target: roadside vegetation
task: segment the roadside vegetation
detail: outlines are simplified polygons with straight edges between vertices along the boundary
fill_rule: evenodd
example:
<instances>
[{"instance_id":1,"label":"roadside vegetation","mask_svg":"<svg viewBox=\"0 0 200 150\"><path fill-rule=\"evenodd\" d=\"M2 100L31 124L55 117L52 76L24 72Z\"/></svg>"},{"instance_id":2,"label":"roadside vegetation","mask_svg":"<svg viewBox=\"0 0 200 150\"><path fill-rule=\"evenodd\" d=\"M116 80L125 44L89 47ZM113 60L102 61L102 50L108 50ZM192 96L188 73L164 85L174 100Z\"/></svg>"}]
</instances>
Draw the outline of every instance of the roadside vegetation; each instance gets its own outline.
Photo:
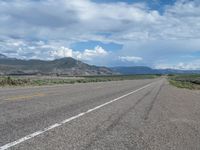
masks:
<instances>
[{"instance_id":1,"label":"roadside vegetation","mask_svg":"<svg viewBox=\"0 0 200 150\"><path fill-rule=\"evenodd\" d=\"M127 80L146 79L150 79L159 77L161 75L116 75L114 76L85 76L71 77L65 76L67 77L47 77L49 76L43 77L36 77L38 76L30 77L23 77L17 76L19 77L13 76L4 76L0 77L0 85L1 87L10 86L38 86L45 85L64 84L70 84L79 83L98 82L117 81L123 80Z\"/></svg>"},{"instance_id":2,"label":"roadside vegetation","mask_svg":"<svg viewBox=\"0 0 200 150\"><path fill-rule=\"evenodd\" d=\"M190 74L188 75L168 75L168 79L170 83L171 84L179 88L185 88L193 90L200 90L200 75L194 74Z\"/></svg>"}]
</instances>

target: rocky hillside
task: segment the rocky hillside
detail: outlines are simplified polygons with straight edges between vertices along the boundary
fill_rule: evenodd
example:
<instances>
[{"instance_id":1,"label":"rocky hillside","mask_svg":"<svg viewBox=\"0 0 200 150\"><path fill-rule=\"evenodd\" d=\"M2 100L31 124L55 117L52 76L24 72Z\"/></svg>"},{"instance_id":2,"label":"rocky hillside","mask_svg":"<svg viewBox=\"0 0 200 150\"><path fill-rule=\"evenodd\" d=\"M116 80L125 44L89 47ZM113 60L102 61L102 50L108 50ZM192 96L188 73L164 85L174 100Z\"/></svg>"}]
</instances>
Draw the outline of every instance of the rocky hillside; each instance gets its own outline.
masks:
<instances>
[{"instance_id":1,"label":"rocky hillside","mask_svg":"<svg viewBox=\"0 0 200 150\"><path fill-rule=\"evenodd\" d=\"M54 74L60 75L64 74L67 75L110 75L115 73L110 69L105 67L101 67L90 65L87 64L69 57L50 61L38 60L26 60L11 58L9 58L1 54L0 57L0 74L3 75L19 75L30 74L28 75L35 74L43 74L47 75Z\"/></svg>"}]
</instances>

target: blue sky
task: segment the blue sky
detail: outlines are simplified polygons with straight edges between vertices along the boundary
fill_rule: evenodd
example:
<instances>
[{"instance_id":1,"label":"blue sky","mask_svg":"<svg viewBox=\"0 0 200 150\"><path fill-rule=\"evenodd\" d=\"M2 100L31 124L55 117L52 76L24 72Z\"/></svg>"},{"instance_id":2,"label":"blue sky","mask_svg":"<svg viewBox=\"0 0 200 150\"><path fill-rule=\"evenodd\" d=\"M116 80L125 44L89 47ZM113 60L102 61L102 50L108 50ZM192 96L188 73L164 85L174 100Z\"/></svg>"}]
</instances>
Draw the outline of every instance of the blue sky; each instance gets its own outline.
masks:
<instances>
[{"instance_id":1,"label":"blue sky","mask_svg":"<svg viewBox=\"0 0 200 150\"><path fill-rule=\"evenodd\" d=\"M111 3L122 2L130 4L139 3L146 3L144 4L148 5L149 9L153 9L157 10L161 13L163 13L164 9L167 5L172 5L177 1L175 0L93 0L93 2L102 3Z\"/></svg>"},{"instance_id":2,"label":"blue sky","mask_svg":"<svg viewBox=\"0 0 200 150\"><path fill-rule=\"evenodd\" d=\"M90 64L105 66L138 66L143 65L155 68L193 69L200 69L200 0L72 0L29 0L25 1L21 0L0 0L0 53L4 54L10 57L15 57L23 59L41 59L50 60L65 57L72 57Z\"/></svg>"}]
</instances>

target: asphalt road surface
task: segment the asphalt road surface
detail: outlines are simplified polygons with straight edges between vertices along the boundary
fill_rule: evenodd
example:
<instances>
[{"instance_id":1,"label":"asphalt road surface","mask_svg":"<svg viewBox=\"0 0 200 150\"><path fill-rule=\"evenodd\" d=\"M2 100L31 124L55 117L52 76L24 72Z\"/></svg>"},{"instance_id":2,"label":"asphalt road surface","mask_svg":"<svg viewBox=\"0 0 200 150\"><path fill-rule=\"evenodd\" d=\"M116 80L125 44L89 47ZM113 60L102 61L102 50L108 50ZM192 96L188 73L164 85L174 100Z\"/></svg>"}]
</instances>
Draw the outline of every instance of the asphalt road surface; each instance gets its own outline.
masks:
<instances>
[{"instance_id":1,"label":"asphalt road surface","mask_svg":"<svg viewBox=\"0 0 200 150\"><path fill-rule=\"evenodd\" d=\"M183 89L179 89L168 84L167 79L154 79L123 81L118 81L95 83L89 83L55 86L20 88L4 88L0 89L0 150L8 149L19 150L42 150L46 149L51 150L82 150L87 149L92 150L96 149L101 150L132 150L136 149L143 150L166 150L170 149L187 150L200 150L200 92Z\"/></svg>"}]
</instances>

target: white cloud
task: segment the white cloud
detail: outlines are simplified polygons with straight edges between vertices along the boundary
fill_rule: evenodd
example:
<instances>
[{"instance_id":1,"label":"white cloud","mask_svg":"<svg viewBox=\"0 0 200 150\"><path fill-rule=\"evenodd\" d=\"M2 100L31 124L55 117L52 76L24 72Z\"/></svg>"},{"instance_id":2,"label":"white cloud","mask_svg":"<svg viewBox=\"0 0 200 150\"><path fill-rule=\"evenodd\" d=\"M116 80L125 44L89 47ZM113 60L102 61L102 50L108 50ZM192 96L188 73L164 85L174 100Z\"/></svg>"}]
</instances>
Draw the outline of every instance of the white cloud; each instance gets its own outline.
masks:
<instances>
[{"instance_id":1,"label":"white cloud","mask_svg":"<svg viewBox=\"0 0 200 150\"><path fill-rule=\"evenodd\" d=\"M67 46L59 46L65 44L58 42L52 42L36 41L32 41L14 40L6 40L2 42L0 40L0 53L2 53L9 57L13 57L27 59L40 59L49 60L57 58L69 57L73 57L73 58L87 61L91 61L105 57L109 55L109 52L100 46L98 45L93 48L95 49L86 49L82 51L74 50L70 48L66 45Z\"/></svg>"},{"instance_id":2,"label":"white cloud","mask_svg":"<svg viewBox=\"0 0 200 150\"><path fill-rule=\"evenodd\" d=\"M124 61L122 62L127 62L125 61L130 62L138 62L144 60L140 57L132 56L119 56L119 60Z\"/></svg>"},{"instance_id":3,"label":"white cloud","mask_svg":"<svg viewBox=\"0 0 200 150\"><path fill-rule=\"evenodd\" d=\"M82 52L70 49L70 44L82 41L100 41L104 43L115 42L123 45L122 51L114 53L118 56L122 56L121 60L131 62L142 61L136 58L131 58L131 56L141 56L144 60L158 60L162 55L173 56L178 55L183 52L200 51L200 0L178 0L172 5L167 6L163 11L162 14L157 10L152 10L144 3L129 4L120 2L112 3L96 3L91 0L42 0L36 0L23 1L17 0L7 1L0 1L0 53L4 53L14 57L29 58L52 59L53 57L70 56L85 60L97 60L94 58L104 57L110 54L105 50L100 48L94 48L93 50L87 49ZM149 64L154 63L151 61L146 63ZM34 39L37 42L30 41ZM104 33L109 34L109 36L105 35ZM19 43L20 39L23 43ZM50 51L53 51L50 56Z\"/></svg>"},{"instance_id":4,"label":"white cloud","mask_svg":"<svg viewBox=\"0 0 200 150\"><path fill-rule=\"evenodd\" d=\"M14 42L13 40L9 40L11 41L7 42L7 45L10 46L18 47L19 46L25 46L25 43L21 41L16 41Z\"/></svg>"},{"instance_id":5,"label":"white cloud","mask_svg":"<svg viewBox=\"0 0 200 150\"><path fill-rule=\"evenodd\" d=\"M50 51L50 56L54 58L71 57L82 60L90 60L98 58L101 58L108 55L109 54L106 50L99 46L96 46L93 50L85 49L82 53L81 51L77 51L70 49L66 47L62 47L57 49L58 50L54 50Z\"/></svg>"},{"instance_id":6,"label":"white cloud","mask_svg":"<svg viewBox=\"0 0 200 150\"><path fill-rule=\"evenodd\" d=\"M93 50L89 50L89 49L84 50L84 51L80 56L81 59L87 59L85 60L90 59L91 59L95 57L100 57L109 55L108 54L108 52L101 47L100 46L96 46Z\"/></svg>"},{"instance_id":7,"label":"white cloud","mask_svg":"<svg viewBox=\"0 0 200 150\"><path fill-rule=\"evenodd\" d=\"M200 70L200 60L194 60L194 61L186 63L182 62L180 62L176 64L158 64L154 67L157 69L172 69L187 70Z\"/></svg>"},{"instance_id":8,"label":"white cloud","mask_svg":"<svg viewBox=\"0 0 200 150\"><path fill-rule=\"evenodd\" d=\"M73 57L73 50L65 47L62 47L57 50L50 51L50 56L57 58L69 57Z\"/></svg>"},{"instance_id":9,"label":"white cloud","mask_svg":"<svg viewBox=\"0 0 200 150\"><path fill-rule=\"evenodd\" d=\"M4 1L0 2L0 34L6 36L14 35L20 37L28 37L32 36L39 39L43 37L46 37L50 39L64 39L72 41L92 40L112 41L121 42L141 39L145 40L154 39L177 39L200 38L200 23L200 6L198 1L178 1L172 6L167 7L162 15L156 10L151 10L143 3L139 4L113 3L105 3L101 4L93 2L90 0L78 0L74 1L70 0L60 0L54 1L50 0L38 1L20 1L15 0L11 1ZM97 35L96 32L108 32L113 34L108 38L102 35Z\"/></svg>"}]
</instances>

